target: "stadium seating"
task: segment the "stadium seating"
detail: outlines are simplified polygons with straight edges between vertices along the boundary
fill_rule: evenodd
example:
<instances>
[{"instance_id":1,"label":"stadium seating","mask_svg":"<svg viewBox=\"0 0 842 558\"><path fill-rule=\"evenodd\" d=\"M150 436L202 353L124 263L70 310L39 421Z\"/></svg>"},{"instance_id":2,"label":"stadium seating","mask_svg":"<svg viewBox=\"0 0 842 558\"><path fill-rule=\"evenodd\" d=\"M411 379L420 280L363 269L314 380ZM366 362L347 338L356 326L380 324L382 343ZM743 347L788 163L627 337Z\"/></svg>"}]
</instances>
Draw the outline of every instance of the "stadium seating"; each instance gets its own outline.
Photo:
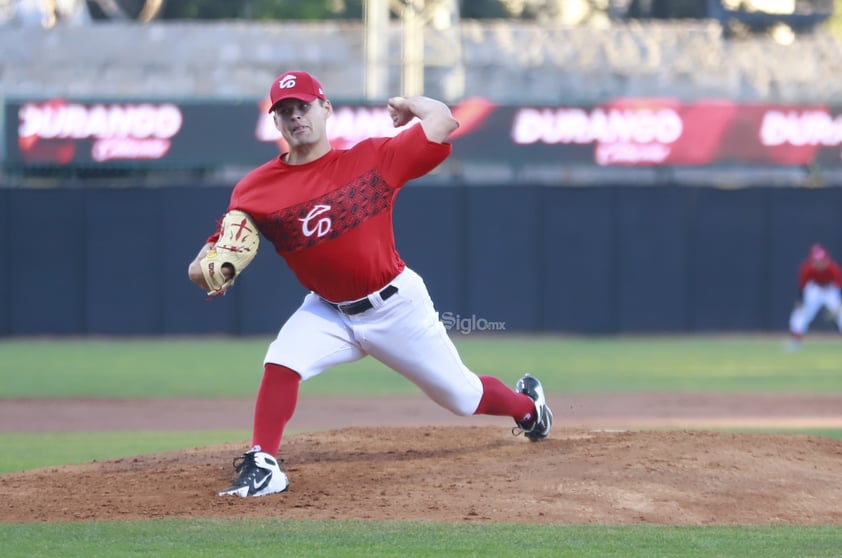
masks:
<instances>
[{"instance_id":1,"label":"stadium seating","mask_svg":"<svg viewBox=\"0 0 842 558\"><path fill-rule=\"evenodd\" d=\"M712 21L631 22L602 27L553 27L531 23L463 21L460 29L464 81L463 96L485 95L500 102L545 103L583 101L620 96L676 96L684 99L723 97L739 100L820 101L842 95L842 73L837 71L842 45L820 29L799 37L789 46L777 44L769 37L727 38L718 22ZM155 22L147 25L108 22L82 26L61 26L48 30L32 27L5 26L0 34L0 96L161 97L246 99L264 96L269 81L284 69L303 68L321 75L334 99L360 100L365 96L363 34L360 23L263 23L221 22L204 24ZM432 62L425 73L425 90L432 95L447 98L454 93L442 84L451 64L458 63L456 48L451 59L434 58L430 49L446 40L430 28L426 39ZM400 91L400 27L396 25L389 32L389 92Z\"/></svg>"}]
</instances>

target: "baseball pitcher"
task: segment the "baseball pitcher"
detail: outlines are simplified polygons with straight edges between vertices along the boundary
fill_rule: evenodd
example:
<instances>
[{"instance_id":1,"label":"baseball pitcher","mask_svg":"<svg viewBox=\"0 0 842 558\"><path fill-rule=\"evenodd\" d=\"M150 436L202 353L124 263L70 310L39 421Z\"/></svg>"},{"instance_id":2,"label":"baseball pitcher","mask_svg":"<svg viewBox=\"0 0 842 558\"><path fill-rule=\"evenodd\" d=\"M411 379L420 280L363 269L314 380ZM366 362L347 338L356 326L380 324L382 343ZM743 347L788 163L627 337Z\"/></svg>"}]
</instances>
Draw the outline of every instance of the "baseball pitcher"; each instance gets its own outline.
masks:
<instances>
[{"instance_id":1,"label":"baseball pitcher","mask_svg":"<svg viewBox=\"0 0 842 558\"><path fill-rule=\"evenodd\" d=\"M406 265L396 249L392 221L394 200L404 184L433 170L452 153L447 138L459 125L443 102L422 96L390 98L386 106L393 125L399 128L415 122L392 138L369 138L348 149L333 149L325 129L334 109L319 81L306 71L288 71L274 80L269 88L273 121L289 146L288 151L248 173L234 186L225 216L189 266L189 278L211 296L224 295L257 252L257 235L271 243L309 293L295 312L287 319L265 353L263 377L256 397L250 450L234 460L237 477L220 495L259 496L286 491L290 483L277 457L285 427L296 409L300 382L314 377L335 366L371 355L417 385L432 401L458 415L484 414L513 417L516 431L534 442L548 437L553 420L540 381L527 373L512 390L494 376L478 376L464 365L438 316L422 278Z\"/></svg>"}]
</instances>

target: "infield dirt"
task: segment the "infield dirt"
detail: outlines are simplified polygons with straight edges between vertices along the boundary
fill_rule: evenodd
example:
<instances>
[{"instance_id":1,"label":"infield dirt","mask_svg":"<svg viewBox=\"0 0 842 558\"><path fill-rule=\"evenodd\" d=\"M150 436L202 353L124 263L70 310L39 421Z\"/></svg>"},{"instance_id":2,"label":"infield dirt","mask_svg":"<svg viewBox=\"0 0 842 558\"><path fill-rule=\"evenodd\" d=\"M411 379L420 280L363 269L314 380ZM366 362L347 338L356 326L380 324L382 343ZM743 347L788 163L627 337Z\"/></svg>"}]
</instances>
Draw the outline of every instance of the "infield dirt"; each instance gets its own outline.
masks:
<instances>
[{"instance_id":1,"label":"infield dirt","mask_svg":"<svg viewBox=\"0 0 842 558\"><path fill-rule=\"evenodd\" d=\"M563 397L549 395L557 419L552 438L538 444L511 435L511 420L498 417L453 417L423 398L379 399L302 399L280 452L292 484L287 493L254 499L215 496L233 477L231 459L244 451L247 442L0 475L0 522L136 519L170 517L261 517L553 523L748 524L842 524L842 441L800 434L731 433L701 428L842 428L842 396L770 395L628 394ZM0 400L0 424L4 431L124 430L129 437L132 430L249 429L252 401L152 400Z\"/></svg>"}]
</instances>

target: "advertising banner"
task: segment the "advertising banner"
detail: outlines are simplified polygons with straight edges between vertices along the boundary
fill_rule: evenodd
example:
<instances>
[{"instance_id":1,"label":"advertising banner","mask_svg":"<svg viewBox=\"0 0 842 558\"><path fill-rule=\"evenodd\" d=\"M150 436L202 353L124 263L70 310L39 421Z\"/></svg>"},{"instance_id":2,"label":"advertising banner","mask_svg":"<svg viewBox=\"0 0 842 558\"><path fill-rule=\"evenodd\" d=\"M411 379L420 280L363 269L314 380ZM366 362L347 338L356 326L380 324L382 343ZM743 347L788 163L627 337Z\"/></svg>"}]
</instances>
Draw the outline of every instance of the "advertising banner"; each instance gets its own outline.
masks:
<instances>
[{"instance_id":1,"label":"advertising banner","mask_svg":"<svg viewBox=\"0 0 842 558\"><path fill-rule=\"evenodd\" d=\"M258 104L101 101L97 102L53 99L44 101L6 102L6 128L7 164L27 166L50 166L158 168L199 168L241 163L250 164L256 160L271 158L276 151L273 146L254 141L254 120Z\"/></svg>"},{"instance_id":2,"label":"advertising banner","mask_svg":"<svg viewBox=\"0 0 842 558\"><path fill-rule=\"evenodd\" d=\"M470 98L452 107L461 127L450 137L454 145L453 160L473 163L620 166L797 165L842 166L842 107L815 105L744 104L723 100L684 102L669 98L624 98L597 105L522 106L495 105L485 98ZM286 150L286 145L267 110L269 101L242 102L199 102L48 99L5 101L5 165L12 167L192 168L196 169L259 165ZM335 102L328 126L329 139L335 148L349 148L366 137L394 135L400 131L392 127L385 106Z\"/></svg>"}]
</instances>

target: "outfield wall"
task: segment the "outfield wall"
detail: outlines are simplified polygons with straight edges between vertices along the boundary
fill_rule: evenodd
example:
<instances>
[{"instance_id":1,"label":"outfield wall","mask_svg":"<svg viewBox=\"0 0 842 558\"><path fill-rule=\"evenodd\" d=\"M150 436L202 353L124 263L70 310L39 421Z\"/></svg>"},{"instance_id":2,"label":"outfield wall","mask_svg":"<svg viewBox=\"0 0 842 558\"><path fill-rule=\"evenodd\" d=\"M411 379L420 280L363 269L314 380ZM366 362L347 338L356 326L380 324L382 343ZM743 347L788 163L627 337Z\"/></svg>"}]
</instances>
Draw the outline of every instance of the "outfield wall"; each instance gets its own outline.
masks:
<instances>
[{"instance_id":1,"label":"outfield wall","mask_svg":"<svg viewBox=\"0 0 842 558\"><path fill-rule=\"evenodd\" d=\"M409 185L399 197L395 212L397 244L405 260L424 276L440 312L461 320L453 326L454 334L504 323L506 331L544 331L593 334L737 331L784 331L796 291L797 266L812 242L822 241L835 256L842 256L842 188L753 188L728 190L700 187L449 187ZM0 265L0 335L270 334L275 331L306 294L266 242L255 261L227 296L210 302L187 280L186 267L226 206L228 187L176 185L158 188L0 189L0 225L7 249Z\"/></svg>"}]
</instances>

